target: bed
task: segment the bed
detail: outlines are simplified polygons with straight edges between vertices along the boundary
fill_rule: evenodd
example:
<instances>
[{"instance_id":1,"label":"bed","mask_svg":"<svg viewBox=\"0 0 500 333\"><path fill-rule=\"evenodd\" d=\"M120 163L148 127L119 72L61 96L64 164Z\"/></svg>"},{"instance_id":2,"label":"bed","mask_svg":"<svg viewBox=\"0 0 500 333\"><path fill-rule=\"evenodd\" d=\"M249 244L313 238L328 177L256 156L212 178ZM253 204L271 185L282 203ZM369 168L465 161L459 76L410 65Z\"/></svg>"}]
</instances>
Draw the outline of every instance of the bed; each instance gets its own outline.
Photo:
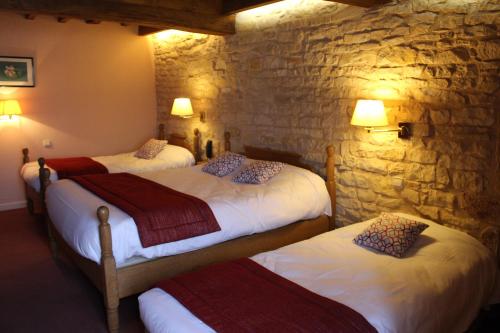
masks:
<instances>
[{"instance_id":1,"label":"bed","mask_svg":"<svg viewBox=\"0 0 500 333\"><path fill-rule=\"evenodd\" d=\"M199 131L195 129L195 140L194 151L188 143L186 135L172 134L168 137L168 144L158 156L150 160L138 158L134 156L135 152L104 156L92 157L92 160L100 163L106 167L110 173L123 172L128 172L135 173L191 166L195 164L195 156L199 156ZM41 214L44 210L40 196L44 191L40 191L41 186L40 177L40 170L43 170L46 166L44 158L39 158L37 162L30 162L29 151L28 147L22 150L23 156L23 166L21 170L21 176L25 182L25 191L28 210L33 214ZM167 138L165 134L164 125L160 123L157 138L164 141ZM51 169L50 180L54 181L58 180L57 172Z\"/></svg>"},{"instance_id":2,"label":"bed","mask_svg":"<svg viewBox=\"0 0 500 333\"><path fill-rule=\"evenodd\" d=\"M55 257L61 249L77 264L104 295L109 332L117 332L119 327L118 311L119 299L147 290L159 280L212 263L249 256L309 238L332 229L334 224L331 216L335 216L334 163L334 149L330 145L327 149L327 181L304 168L300 155L250 147L246 147L247 158L283 161L289 163L279 175L260 187L249 185L236 185L230 182L231 174L223 179L202 173L201 166L141 174L141 177L162 183L177 190L198 196L209 204L217 218L222 230L215 233L143 249L137 241L137 233L128 215L70 181L62 180L50 185L50 171L46 167L42 173L48 215L51 246ZM309 188L301 196L297 189ZM282 198L288 198L289 202L282 202ZM293 177L294 183L287 184Z\"/></svg>"},{"instance_id":3,"label":"bed","mask_svg":"<svg viewBox=\"0 0 500 333\"><path fill-rule=\"evenodd\" d=\"M498 267L491 252L477 240L466 234L420 218L398 213L402 216L421 221L429 225L403 259L396 258L365 249L354 244L352 239L367 227L373 220L358 223L319 235L313 238L272 251L252 256L252 260L283 277L315 293L346 305L358 312L379 332L465 332L477 315L481 307L487 305L493 291ZM149 333L171 332L214 332L210 328L164 290L155 287L139 296L140 315Z\"/></svg>"}]
</instances>

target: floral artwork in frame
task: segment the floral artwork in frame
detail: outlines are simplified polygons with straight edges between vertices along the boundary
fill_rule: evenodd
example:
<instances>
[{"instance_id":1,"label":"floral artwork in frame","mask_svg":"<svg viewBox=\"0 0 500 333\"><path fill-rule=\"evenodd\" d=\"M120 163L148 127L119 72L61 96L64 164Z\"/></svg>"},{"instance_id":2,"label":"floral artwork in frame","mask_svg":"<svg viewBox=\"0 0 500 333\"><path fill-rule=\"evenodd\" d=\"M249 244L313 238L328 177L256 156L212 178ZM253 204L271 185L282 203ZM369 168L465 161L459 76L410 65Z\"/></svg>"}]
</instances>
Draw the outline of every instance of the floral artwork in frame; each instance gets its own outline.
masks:
<instances>
[{"instance_id":1,"label":"floral artwork in frame","mask_svg":"<svg viewBox=\"0 0 500 333\"><path fill-rule=\"evenodd\" d=\"M35 84L34 79L34 69L33 58L29 57L12 57L0 56L0 86L9 87L34 87Z\"/></svg>"}]
</instances>

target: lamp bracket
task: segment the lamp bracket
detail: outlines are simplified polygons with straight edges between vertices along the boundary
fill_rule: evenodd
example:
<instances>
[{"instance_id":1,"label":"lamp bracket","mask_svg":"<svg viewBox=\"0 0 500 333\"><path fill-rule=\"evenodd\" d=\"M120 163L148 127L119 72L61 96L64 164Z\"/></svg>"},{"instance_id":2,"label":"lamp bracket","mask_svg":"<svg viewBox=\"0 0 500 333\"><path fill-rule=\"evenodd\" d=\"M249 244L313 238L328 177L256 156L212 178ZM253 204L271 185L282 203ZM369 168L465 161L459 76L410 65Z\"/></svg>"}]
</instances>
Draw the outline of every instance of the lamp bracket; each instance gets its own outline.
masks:
<instances>
[{"instance_id":1,"label":"lamp bracket","mask_svg":"<svg viewBox=\"0 0 500 333\"><path fill-rule=\"evenodd\" d=\"M407 122L399 122L398 124L398 128L388 129L375 129L372 127L366 128L369 133L374 132L398 132L398 138L405 139L409 139L411 136L411 123Z\"/></svg>"}]
</instances>

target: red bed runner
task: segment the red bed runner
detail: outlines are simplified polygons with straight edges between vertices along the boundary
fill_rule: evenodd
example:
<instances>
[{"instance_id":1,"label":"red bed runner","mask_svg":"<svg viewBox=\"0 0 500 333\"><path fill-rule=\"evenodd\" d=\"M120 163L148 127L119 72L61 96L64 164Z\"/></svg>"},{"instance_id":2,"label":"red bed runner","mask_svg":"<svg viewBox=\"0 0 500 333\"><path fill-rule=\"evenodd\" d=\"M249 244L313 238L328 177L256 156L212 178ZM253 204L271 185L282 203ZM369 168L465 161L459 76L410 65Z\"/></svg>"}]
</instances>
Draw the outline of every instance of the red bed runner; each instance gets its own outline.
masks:
<instances>
[{"instance_id":1,"label":"red bed runner","mask_svg":"<svg viewBox=\"0 0 500 333\"><path fill-rule=\"evenodd\" d=\"M59 179L63 179L68 178L72 176L77 176L89 174L107 174L108 172L107 168L100 163L95 161L88 157L76 157L72 158L45 159L48 166L56 171Z\"/></svg>"},{"instance_id":2,"label":"red bed runner","mask_svg":"<svg viewBox=\"0 0 500 333\"><path fill-rule=\"evenodd\" d=\"M248 258L244 258L230 262L208 266L197 271L192 272L160 282L157 286L170 294L206 324L219 333L234 332L343 332L349 333L358 332L367 333L376 331L361 314L342 304L316 294L272 272Z\"/></svg>"},{"instance_id":3,"label":"red bed runner","mask_svg":"<svg viewBox=\"0 0 500 333\"><path fill-rule=\"evenodd\" d=\"M131 216L137 226L142 245L144 247L180 240L219 231L220 228L213 213L207 203L200 199L172 189L152 181L127 173L116 173L112 174L85 175L69 178L111 204L116 206Z\"/></svg>"}]
</instances>

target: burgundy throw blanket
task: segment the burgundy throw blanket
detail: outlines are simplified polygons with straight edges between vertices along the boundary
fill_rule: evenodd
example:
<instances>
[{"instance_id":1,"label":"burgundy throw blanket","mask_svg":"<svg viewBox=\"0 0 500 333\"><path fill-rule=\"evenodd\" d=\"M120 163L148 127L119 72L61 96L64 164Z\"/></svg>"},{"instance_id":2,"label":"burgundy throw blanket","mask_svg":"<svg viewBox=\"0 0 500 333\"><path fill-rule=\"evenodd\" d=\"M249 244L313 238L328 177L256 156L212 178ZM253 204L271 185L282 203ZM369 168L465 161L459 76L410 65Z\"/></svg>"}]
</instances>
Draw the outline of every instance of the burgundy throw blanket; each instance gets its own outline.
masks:
<instances>
[{"instance_id":1,"label":"burgundy throw blanket","mask_svg":"<svg viewBox=\"0 0 500 333\"><path fill-rule=\"evenodd\" d=\"M207 203L200 199L172 189L149 180L127 173L115 173L113 174L100 174L71 177L69 178L109 203L116 206L131 216L137 226L142 245L144 247L180 240L219 231L220 228L213 213Z\"/></svg>"},{"instance_id":2,"label":"burgundy throw blanket","mask_svg":"<svg viewBox=\"0 0 500 333\"><path fill-rule=\"evenodd\" d=\"M108 172L107 168L103 165L95 161L88 157L76 157L72 158L45 159L48 166L56 171L59 179L63 179L68 178L72 176L77 176L89 174L107 174Z\"/></svg>"},{"instance_id":3,"label":"burgundy throw blanket","mask_svg":"<svg viewBox=\"0 0 500 333\"><path fill-rule=\"evenodd\" d=\"M234 332L343 332L349 333L356 332L364 333L376 332L375 328L361 315L347 306L316 294L272 272L248 258L244 258L230 262L208 266L197 271L192 272L160 282L157 286L170 294L206 324L219 333Z\"/></svg>"}]
</instances>

